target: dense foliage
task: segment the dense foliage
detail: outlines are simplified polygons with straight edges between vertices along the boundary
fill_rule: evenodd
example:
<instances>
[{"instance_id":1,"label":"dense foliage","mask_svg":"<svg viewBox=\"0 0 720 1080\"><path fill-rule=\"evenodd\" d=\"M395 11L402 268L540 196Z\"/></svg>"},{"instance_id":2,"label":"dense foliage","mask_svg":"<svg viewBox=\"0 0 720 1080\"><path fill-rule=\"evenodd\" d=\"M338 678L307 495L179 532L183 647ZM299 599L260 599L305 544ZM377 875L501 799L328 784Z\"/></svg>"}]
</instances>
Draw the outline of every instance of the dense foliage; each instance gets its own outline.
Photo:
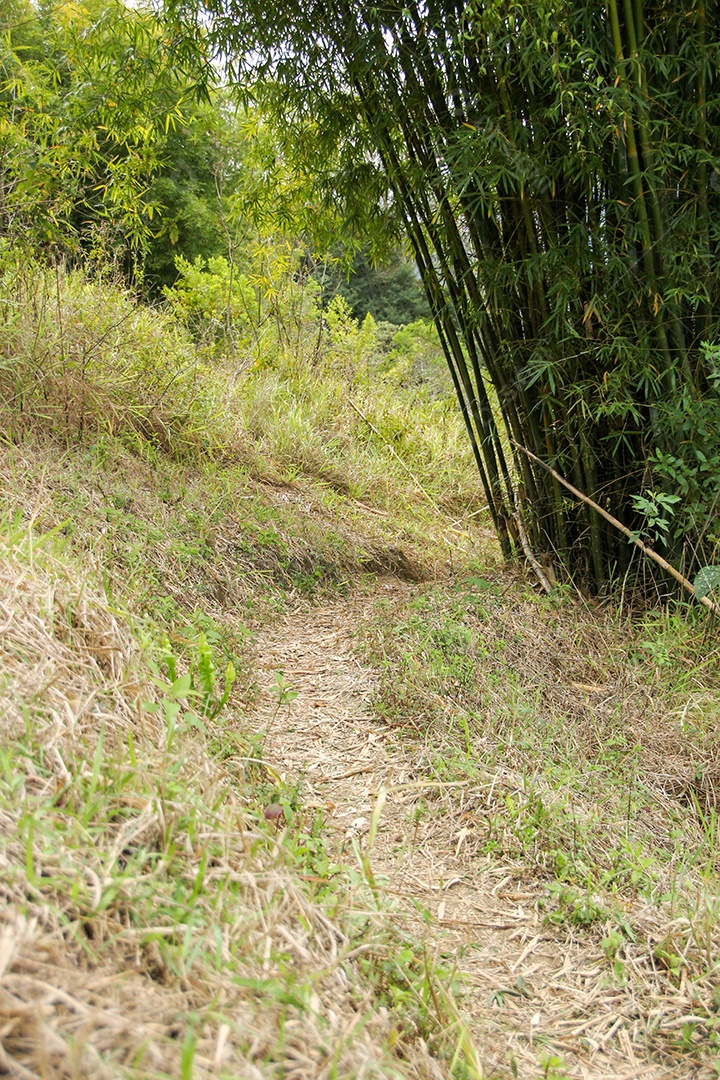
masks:
<instances>
[{"instance_id":1,"label":"dense foliage","mask_svg":"<svg viewBox=\"0 0 720 1080\"><path fill-rule=\"evenodd\" d=\"M338 291L347 294L360 319L370 310L379 319L403 324L429 314L416 273L398 248L397 216L380 207L382 192L358 185L358 198L339 204L331 190L321 191L307 161L281 127L273 125L251 101L232 99L221 86L221 69L208 63L206 33L164 21L149 8L129 6L120 0L79 0L71 5L58 1L12 0L0 14L0 246L105 272L111 267L156 301L191 265L207 267L209 261L225 258L233 279L258 262L262 246L273 248L271 263L282 249L320 283L326 304ZM352 161L336 151L333 164L351 174ZM378 252L392 254L389 266L378 269L374 262ZM369 239L366 224L371 218L376 225Z\"/></svg>"},{"instance_id":2,"label":"dense foliage","mask_svg":"<svg viewBox=\"0 0 720 1080\"><path fill-rule=\"evenodd\" d=\"M414 267L398 249L382 265L374 266L362 251L357 253L352 263L349 274L345 271L341 260L322 269L318 276L322 284L323 298L327 300L338 294L343 296L349 304L355 317L362 320L369 313L377 321L399 325L430 318L431 314L419 277Z\"/></svg>"},{"instance_id":3,"label":"dense foliage","mask_svg":"<svg viewBox=\"0 0 720 1080\"><path fill-rule=\"evenodd\" d=\"M141 250L153 233L153 215L160 205L150 186L160 168L169 134L182 124L207 82L207 66L198 50L188 50L180 34L170 35L150 12L132 10L117 0L83 0L78 4L49 3L38 8L27 0L13 0L0 17L0 241L32 251L114 261L122 268Z\"/></svg>"},{"instance_id":4,"label":"dense foliage","mask_svg":"<svg viewBox=\"0 0 720 1080\"><path fill-rule=\"evenodd\" d=\"M720 292L714 266L720 221L716 7L701 0L591 5L572 0L386 2L381 5L313 2L266 7L247 0L209 0L219 46L233 57L239 79L250 80L306 146L311 131L318 176L341 197L357 197L358 183L383 171L402 213L444 346L503 548L508 554L516 542L519 506L535 546L553 552L600 588L628 564L628 544L586 508L566 498L560 485L515 446L525 446L640 530L661 504L675 511L659 540L686 565L711 558L718 533L717 470L720 411L715 360L701 345L717 338ZM352 148L352 174L322 167L337 144ZM494 387L503 417L498 427L487 379ZM657 501L656 495L679 494L681 503Z\"/></svg>"}]
</instances>

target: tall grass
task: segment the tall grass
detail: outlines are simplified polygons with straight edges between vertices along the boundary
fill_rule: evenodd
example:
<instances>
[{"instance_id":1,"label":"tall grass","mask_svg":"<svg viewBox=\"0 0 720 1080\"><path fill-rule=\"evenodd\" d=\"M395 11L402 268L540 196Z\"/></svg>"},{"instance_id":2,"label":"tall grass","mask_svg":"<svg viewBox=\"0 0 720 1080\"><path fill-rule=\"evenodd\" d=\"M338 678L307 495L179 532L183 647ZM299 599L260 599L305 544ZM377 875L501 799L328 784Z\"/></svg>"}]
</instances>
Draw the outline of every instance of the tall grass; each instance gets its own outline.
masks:
<instances>
[{"instance_id":1,"label":"tall grass","mask_svg":"<svg viewBox=\"0 0 720 1080\"><path fill-rule=\"evenodd\" d=\"M0 426L5 438L17 442L27 432L40 433L68 443L102 434L117 435L133 446L144 440L178 456L194 455L210 441L219 442L227 433L222 424L220 385L204 365L186 329L169 314L137 304L131 294L117 286L91 281L79 272L10 264L0 274Z\"/></svg>"},{"instance_id":2,"label":"tall grass","mask_svg":"<svg viewBox=\"0 0 720 1080\"><path fill-rule=\"evenodd\" d=\"M390 509L445 506L461 517L476 513L483 503L453 398L402 379L378 348L374 327L359 328L351 319L328 321L313 303L298 304L293 285L286 319L277 319L272 348L266 332L262 357L254 355L255 328L243 325L243 341L227 353L208 349L176 310L145 307L119 285L88 280L82 273L9 265L0 278L0 427L6 440L17 443L30 433L68 444L115 436L131 449L161 453L177 460L233 457L261 475L275 475L287 483L303 476L326 483L334 490ZM290 313L297 324L294 336L289 334ZM282 308L283 298L275 296L273 306Z\"/></svg>"}]
</instances>

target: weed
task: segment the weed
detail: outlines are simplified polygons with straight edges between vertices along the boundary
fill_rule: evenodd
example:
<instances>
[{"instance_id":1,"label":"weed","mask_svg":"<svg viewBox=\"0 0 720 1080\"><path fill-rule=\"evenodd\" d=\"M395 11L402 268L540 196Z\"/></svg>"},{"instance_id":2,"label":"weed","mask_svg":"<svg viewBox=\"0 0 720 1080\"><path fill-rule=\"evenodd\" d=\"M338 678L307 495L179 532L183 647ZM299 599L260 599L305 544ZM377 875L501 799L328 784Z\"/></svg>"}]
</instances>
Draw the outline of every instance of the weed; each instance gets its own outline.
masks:
<instances>
[{"instance_id":1,"label":"weed","mask_svg":"<svg viewBox=\"0 0 720 1080\"><path fill-rule=\"evenodd\" d=\"M291 703L298 697L298 692L293 689L286 683L283 672L279 670L275 672L273 686L272 684L271 691L277 700L278 708Z\"/></svg>"},{"instance_id":2,"label":"weed","mask_svg":"<svg viewBox=\"0 0 720 1080\"><path fill-rule=\"evenodd\" d=\"M566 923L573 925L586 927L607 918L608 914L601 899L589 892L582 893L566 885L559 883L552 883L549 887L550 895L557 907L546 915L546 921L551 924L559 926Z\"/></svg>"},{"instance_id":3,"label":"weed","mask_svg":"<svg viewBox=\"0 0 720 1080\"><path fill-rule=\"evenodd\" d=\"M568 1080L568 1074L565 1069L563 1059L555 1054L542 1056L539 1063L542 1070L541 1077L545 1080Z\"/></svg>"},{"instance_id":4,"label":"weed","mask_svg":"<svg viewBox=\"0 0 720 1080\"><path fill-rule=\"evenodd\" d=\"M507 987L501 987L493 991L488 1000L489 1005L494 1005L503 1006L507 997L522 998L532 998L532 995L527 986L525 980L522 976L518 976L513 986Z\"/></svg>"}]
</instances>

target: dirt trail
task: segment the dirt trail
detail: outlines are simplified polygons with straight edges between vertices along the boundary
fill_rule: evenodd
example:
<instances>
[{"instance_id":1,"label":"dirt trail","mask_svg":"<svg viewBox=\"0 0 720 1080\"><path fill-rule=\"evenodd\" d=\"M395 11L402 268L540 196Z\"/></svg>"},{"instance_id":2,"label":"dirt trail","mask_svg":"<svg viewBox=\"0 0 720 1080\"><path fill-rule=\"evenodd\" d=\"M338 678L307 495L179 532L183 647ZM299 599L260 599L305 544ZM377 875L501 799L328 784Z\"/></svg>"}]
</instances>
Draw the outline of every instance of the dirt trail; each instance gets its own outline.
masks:
<instances>
[{"instance_id":1,"label":"dirt trail","mask_svg":"<svg viewBox=\"0 0 720 1080\"><path fill-rule=\"evenodd\" d=\"M300 783L300 797L305 807L322 807L335 849L350 863L354 836L364 850L379 787L385 783L389 789L370 860L375 877L396 900L395 915L442 958L445 967L462 971L467 992L460 1002L487 1076L565 1076L586 1080L645 1080L694 1075L651 1063L645 1040L646 1017L629 990L614 984L601 950L563 929L545 926L535 903L544 890L538 885L519 893L515 878L500 863L472 851L472 823L463 812L463 788L445 789L444 814L418 818L414 812L426 784L432 782L421 747L402 745L402 734L373 717L368 703L378 677L358 661L356 629L378 596L412 595L413 587L387 577L372 596L353 595L346 600L293 614L263 633L258 643L261 723L269 728L265 757L289 783ZM278 669L298 697L281 707L271 689ZM419 916L416 903L433 916L428 926Z\"/></svg>"}]
</instances>

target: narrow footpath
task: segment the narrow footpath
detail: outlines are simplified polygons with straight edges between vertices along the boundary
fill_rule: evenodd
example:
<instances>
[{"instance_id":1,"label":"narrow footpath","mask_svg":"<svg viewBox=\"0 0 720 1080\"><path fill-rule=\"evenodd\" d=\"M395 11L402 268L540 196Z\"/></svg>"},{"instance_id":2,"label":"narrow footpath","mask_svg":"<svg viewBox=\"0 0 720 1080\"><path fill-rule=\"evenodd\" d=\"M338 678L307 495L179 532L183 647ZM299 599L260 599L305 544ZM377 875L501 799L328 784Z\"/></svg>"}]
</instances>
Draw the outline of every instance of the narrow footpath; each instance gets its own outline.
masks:
<instances>
[{"instance_id":1,"label":"narrow footpath","mask_svg":"<svg viewBox=\"0 0 720 1080\"><path fill-rule=\"evenodd\" d=\"M707 1075L653 1064L647 1001L637 1002L632 987L615 982L601 949L578 932L546 924L537 902L544 894L541 882L518 892L517 877L497 860L476 851L473 816L463 811L468 788L434 781L419 740L403 745L403 733L373 716L369 702L378 682L377 675L359 662L357 631L379 595L411 597L414 587L390 577L381 580L374 595L352 595L346 600L292 614L263 633L258 641L259 723L268 730L264 756L289 785L299 784L299 800L306 809L322 809L333 855L357 866L352 840L366 851L374 812L385 798L369 858L374 876L394 902L392 915L442 961L443 968L460 972L464 989L458 1000L486 1077L566 1077L581 1080L648 1080ZM415 810L429 788L442 793L442 813L418 815ZM280 671L284 685L298 694L291 702L280 703L272 688Z\"/></svg>"}]
</instances>

